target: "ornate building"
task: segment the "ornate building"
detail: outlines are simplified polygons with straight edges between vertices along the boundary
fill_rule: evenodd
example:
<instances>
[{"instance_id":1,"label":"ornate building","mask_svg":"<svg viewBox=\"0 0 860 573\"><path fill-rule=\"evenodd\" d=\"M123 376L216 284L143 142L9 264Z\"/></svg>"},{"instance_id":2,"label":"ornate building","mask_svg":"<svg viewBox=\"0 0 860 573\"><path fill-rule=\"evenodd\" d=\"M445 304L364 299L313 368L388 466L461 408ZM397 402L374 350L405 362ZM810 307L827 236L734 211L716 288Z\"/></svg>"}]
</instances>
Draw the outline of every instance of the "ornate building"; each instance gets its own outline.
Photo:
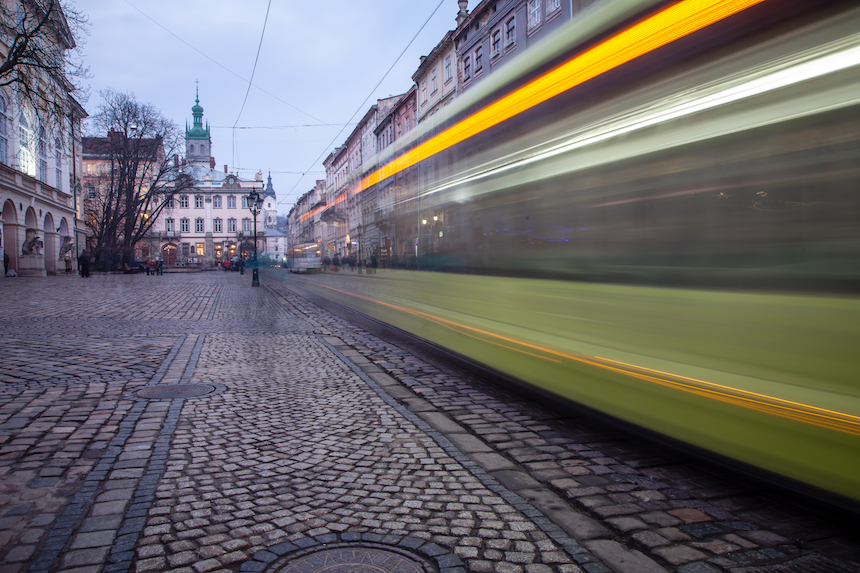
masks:
<instances>
[{"instance_id":1,"label":"ornate building","mask_svg":"<svg viewBox=\"0 0 860 573\"><path fill-rule=\"evenodd\" d=\"M247 258L254 250L254 227L253 214L248 210L247 195L253 189L263 190L263 175L259 171L253 180L244 179L233 173L229 173L226 164L221 172L215 168L209 125L203 123L203 110L198 95L192 108L192 125L186 129L186 171L197 181L193 190L175 197L162 212L153 226L150 239L152 256L162 256L165 265L210 267L237 256ZM265 252L266 218L269 213L265 209L257 219L257 246L260 254ZM274 193L270 177L266 192L266 201L275 209ZM275 210L271 218L275 221Z\"/></svg>"},{"instance_id":2,"label":"ornate building","mask_svg":"<svg viewBox=\"0 0 860 573\"><path fill-rule=\"evenodd\" d=\"M0 255L4 260L4 267L10 271L9 275L34 276L63 273L69 266L74 271L77 267L76 260L85 235L80 219L81 121L88 114L73 97L71 84L63 77L64 52L75 47L74 38L62 11L58 8L47 25L34 30L30 42L34 42L59 66L58 70L49 72L30 66L6 72L0 95L0 219ZM41 17L28 2L18 5L19 15L18 26L30 30ZM27 73L31 83L42 94L41 98L28 98L17 83L8 80L15 73ZM2 33L0 37L0 63L5 62L16 34ZM40 105L40 101L54 101L53 106Z\"/></svg>"}]
</instances>

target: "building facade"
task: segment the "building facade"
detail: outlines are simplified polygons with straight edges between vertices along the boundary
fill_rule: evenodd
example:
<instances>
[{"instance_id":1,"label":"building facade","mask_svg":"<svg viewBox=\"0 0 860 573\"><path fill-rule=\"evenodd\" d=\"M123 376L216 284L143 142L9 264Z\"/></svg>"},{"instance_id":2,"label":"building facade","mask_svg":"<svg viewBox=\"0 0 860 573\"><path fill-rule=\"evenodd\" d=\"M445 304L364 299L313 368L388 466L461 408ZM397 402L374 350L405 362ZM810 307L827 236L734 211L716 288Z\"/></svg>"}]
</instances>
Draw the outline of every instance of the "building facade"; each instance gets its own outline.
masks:
<instances>
[{"instance_id":1,"label":"building facade","mask_svg":"<svg viewBox=\"0 0 860 573\"><path fill-rule=\"evenodd\" d=\"M258 172L254 179L244 179L233 173L229 173L226 164L223 170L215 170L215 159L211 156L212 146L209 126L203 123L203 110L198 97L192 109L193 123L185 129L186 161L185 172L193 177L196 186L189 192L177 195L162 211L151 230L149 252L151 257L161 257L167 266L184 266L211 267L235 257L248 258L254 253L254 215L248 208L248 194L255 189L264 193L263 172ZM256 225L258 254L266 251L266 226L264 218L268 214L264 203L264 211L257 216ZM270 178L264 201L274 208L274 192Z\"/></svg>"},{"instance_id":2,"label":"building facade","mask_svg":"<svg viewBox=\"0 0 860 573\"><path fill-rule=\"evenodd\" d=\"M56 75L33 68L26 68L32 74L31 83L43 97L29 99L13 81L0 90L0 211L0 254L4 261L4 275L35 276L63 273L69 268L76 272L81 239L85 234L80 221L79 184L81 136L81 121L88 115L72 95L72 89L61 73ZM75 48L74 38L60 10L32 41L37 41L41 49L51 54L54 62L62 66L65 51ZM0 62L6 60L14 34L2 34L0 38ZM19 5L21 27L34 18L29 3ZM41 100L52 101L53 105L41 104Z\"/></svg>"},{"instance_id":3,"label":"building facade","mask_svg":"<svg viewBox=\"0 0 860 573\"><path fill-rule=\"evenodd\" d=\"M417 121L420 123L432 116L440 109L451 102L457 96L457 56L454 47L454 31L449 31L427 57L422 57L418 70L411 76L417 87Z\"/></svg>"},{"instance_id":4,"label":"building facade","mask_svg":"<svg viewBox=\"0 0 860 573\"><path fill-rule=\"evenodd\" d=\"M592 2L577 0L576 6L567 0L481 0L453 34L459 68L459 92L463 93L493 71L571 18L573 10L582 10Z\"/></svg>"}]
</instances>

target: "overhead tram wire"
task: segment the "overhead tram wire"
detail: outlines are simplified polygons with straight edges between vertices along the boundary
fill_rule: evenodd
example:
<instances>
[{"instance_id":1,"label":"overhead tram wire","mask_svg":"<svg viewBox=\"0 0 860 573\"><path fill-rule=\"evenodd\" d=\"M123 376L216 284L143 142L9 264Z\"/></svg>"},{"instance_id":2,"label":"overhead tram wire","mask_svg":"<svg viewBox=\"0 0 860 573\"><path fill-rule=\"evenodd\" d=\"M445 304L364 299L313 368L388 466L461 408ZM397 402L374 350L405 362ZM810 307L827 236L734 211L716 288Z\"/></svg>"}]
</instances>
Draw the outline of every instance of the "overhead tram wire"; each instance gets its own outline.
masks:
<instances>
[{"instance_id":1,"label":"overhead tram wire","mask_svg":"<svg viewBox=\"0 0 860 573\"><path fill-rule=\"evenodd\" d=\"M241 109L233 126L233 139L234 167L237 167L237 155L235 135L235 129L244 110L252 84L259 58L264 37L271 6L272 0L269 0L259 43L251 76L248 81L248 85Z\"/></svg>"},{"instance_id":2,"label":"overhead tram wire","mask_svg":"<svg viewBox=\"0 0 860 573\"><path fill-rule=\"evenodd\" d=\"M219 62L191 44L147 14L128 0L125 0L126 3L156 25L196 52L239 79L243 82L248 82L248 80ZM298 108L266 90L258 86L254 85L256 89L296 111L328 127L337 128L342 124L330 124L318 118L303 110Z\"/></svg>"},{"instance_id":3,"label":"overhead tram wire","mask_svg":"<svg viewBox=\"0 0 860 573\"><path fill-rule=\"evenodd\" d=\"M346 125L352 124L353 120L365 106L368 101L400 60L442 5L445 0L440 0L439 3L405 47L373 89L350 118ZM346 126L340 130L340 131L308 169L306 173L310 172L313 165L319 162L328 150L338 139L342 134ZM301 177L278 204L284 203L288 197L292 195L296 188L302 180Z\"/></svg>"}]
</instances>

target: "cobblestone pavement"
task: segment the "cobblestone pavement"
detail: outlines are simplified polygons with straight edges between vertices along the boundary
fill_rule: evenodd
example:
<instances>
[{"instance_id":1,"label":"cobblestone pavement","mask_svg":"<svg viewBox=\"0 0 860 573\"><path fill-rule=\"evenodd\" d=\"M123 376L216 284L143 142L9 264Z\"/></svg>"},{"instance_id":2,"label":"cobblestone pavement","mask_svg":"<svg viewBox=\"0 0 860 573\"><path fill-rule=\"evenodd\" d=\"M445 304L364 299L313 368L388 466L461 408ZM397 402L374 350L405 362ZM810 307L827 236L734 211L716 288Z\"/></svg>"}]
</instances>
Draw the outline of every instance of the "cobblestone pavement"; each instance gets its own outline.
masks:
<instances>
[{"instance_id":1,"label":"cobblestone pavement","mask_svg":"<svg viewBox=\"0 0 860 573\"><path fill-rule=\"evenodd\" d=\"M797 513L604 431L483 386L471 376L432 364L333 315L293 293L278 272L263 272L263 288L251 288L249 276L227 273L21 278L0 281L4 312L0 322L0 573L71 571L78 573L145 571L308 571L322 549L360 554L368 561L396 558L420 571L490 571L502 573L598 572L713 572L798 559L819 560L857 548L808 514ZM791 542L804 535L825 553L803 551Z\"/></svg>"}]
</instances>

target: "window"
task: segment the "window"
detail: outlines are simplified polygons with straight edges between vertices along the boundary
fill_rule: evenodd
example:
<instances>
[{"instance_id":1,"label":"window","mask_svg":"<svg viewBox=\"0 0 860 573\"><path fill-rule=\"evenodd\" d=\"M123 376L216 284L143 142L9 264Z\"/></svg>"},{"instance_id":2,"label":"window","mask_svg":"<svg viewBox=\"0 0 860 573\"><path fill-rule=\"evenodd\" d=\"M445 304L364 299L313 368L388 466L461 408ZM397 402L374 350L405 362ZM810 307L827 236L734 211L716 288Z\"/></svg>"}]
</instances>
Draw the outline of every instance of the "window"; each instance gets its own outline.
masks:
<instances>
[{"instance_id":1,"label":"window","mask_svg":"<svg viewBox=\"0 0 860 573\"><path fill-rule=\"evenodd\" d=\"M405 119L405 129L407 133L410 129L410 117L408 114Z\"/></svg>"},{"instance_id":2,"label":"window","mask_svg":"<svg viewBox=\"0 0 860 573\"><path fill-rule=\"evenodd\" d=\"M7 118L6 114L7 110L7 103L4 97L0 96L0 163L7 164L8 162L8 150L7 127Z\"/></svg>"},{"instance_id":3,"label":"window","mask_svg":"<svg viewBox=\"0 0 860 573\"><path fill-rule=\"evenodd\" d=\"M194 201L195 199L195 208L203 208L203 197L198 195L199 196L195 196Z\"/></svg>"},{"instance_id":4,"label":"window","mask_svg":"<svg viewBox=\"0 0 860 573\"><path fill-rule=\"evenodd\" d=\"M202 218L197 218L195 221L195 232L200 233L204 232L204 222Z\"/></svg>"},{"instance_id":5,"label":"window","mask_svg":"<svg viewBox=\"0 0 860 573\"><path fill-rule=\"evenodd\" d=\"M213 221L213 232L219 233L222 232L222 219L216 217Z\"/></svg>"},{"instance_id":6,"label":"window","mask_svg":"<svg viewBox=\"0 0 860 573\"><path fill-rule=\"evenodd\" d=\"M427 94L426 90L427 84L426 80L422 82L421 93L421 99L422 105L427 103Z\"/></svg>"},{"instance_id":7,"label":"window","mask_svg":"<svg viewBox=\"0 0 860 573\"><path fill-rule=\"evenodd\" d=\"M506 37L505 35L506 47L515 44L516 40L516 17L509 19L506 23Z\"/></svg>"},{"instance_id":8,"label":"window","mask_svg":"<svg viewBox=\"0 0 860 573\"><path fill-rule=\"evenodd\" d=\"M235 209L236 207L236 200L235 196L228 196L227 199L227 208L231 209Z\"/></svg>"},{"instance_id":9,"label":"window","mask_svg":"<svg viewBox=\"0 0 860 573\"><path fill-rule=\"evenodd\" d=\"M435 66L431 72L431 95L436 93L437 89L437 78L436 69Z\"/></svg>"},{"instance_id":10,"label":"window","mask_svg":"<svg viewBox=\"0 0 860 573\"><path fill-rule=\"evenodd\" d=\"M242 221L242 231L245 232L250 232L251 226L251 222L249 218L244 218Z\"/></svg>"},{"instance_id":11,"label":"window","mask_svg":"<svg viewBox=\"0 0 860 573\"><path fill-rule=\"evenodd\" d=\"M445 57L445 62L444 66L445 70L445 82L449 82L452 78L451 61L451 56L449 55Z\"/></svg>"},{"instance_id":12,"label":"window","mask_svg":"<svg viewBox=\"0 0 860 573\"><path fill-rule=\"evenodd\" d=\"M528 28L531 29L537 26L541 23L541 0L530 0L528 7Z\"/></svg>"},{"instance_id":13,"label":"window","mask_svg":"<svg viewBox=\"0 0 860 573\"><path fill-rule=\"evenodd\" d=\"M58 138L56 138L54 143L55 153L55 164L56 186L57 189L62 190L62 155L61 140Z\"/></svg>"},{"instance_id":14,"label":"window","mask_svg":"<svg viewBox=\"0 0 860 573\"><path fill-rule=\"evenodd\" d=\"M204 243L196 243L196 247L195 252L197 256L203 256L204 254Z\"/></svg>"},{"instance_id":15,"label":"window","mask_svg":"<svg viewBox=\"0 0 860 573\"><path fill-rule=\"evenodd\" d=\"M185 233L189 232L189 219L187 218L181 218L180 221L180 232Z\"/></svg>"},{"instance_id":16,"label":"window","mask_svg":"<svg viewBox=\"0 0 860 573\"><path fill-rule=\"evenodd\" d=\"M35 117L34 113L30 107L26 105L21 105L18 124L19 128L19 163L21 171L31 176L36 176L36 159L35 154L36 150L35 131L34 125L35 121Z\"/></svg>"},{"instance_id":17,"label":"window","mask_svg":"<svg viewBox=\"0 0 860 573\"><path fill-rule=\"evenodd\" d=\"M548 0L547 12L548 14L560 9L561 5L561 0Z\"/></svg>"},{"instance_id":18,"label":"window","mask_svg":"<svg viewBox=\"0 0 860 573\"><path fill-rule=\"evenodd\" d=\"M464 71L464 80L470 79L471 75L471 58L468 56L463 59Z\"/></svg>"},{"instance_id":19,"label":"window","mask_svg":"<svg viewBox=\"0 0 860 573\"><path fill-rule=\"evenodd\" d=\"M189 154L192 155L194 154L194 144L190 144L189 147Z\"/></svg>"},{"instance_id":20,"label":"window","mask_svg":"<svg viewBox=\"0 0 860 573\"><path fill-rule=\"evenodd\" d=\"M179 201L180 208L188 208L189 204L189 201L187 196L180 196Z\"/></svg>"},{"instance_id":21,"label":"window","mask_svg":"<svg viewBox=\"0 0 860 573\"><path fill-rule=\"evenodd\" d=\"M242 196L242 208L245 209L249 208L248 201L248 197L246 196Z\"/></svg>"},{"instance_id":22,"label":"window","mask_svg":"<svg viewBox=\"0 0 860 573\"><path fill-rule=\"evenodd\" d=\"M221 208L222 206L222 199L220 195L214 195L212 199L213 201L213 208Z\"/></svg>"},{"instance_id":23,"label":"window","mask_svg":"<svg viewBox=\"0 0 860 573\"><path fill-rule=\"evenodd\" d=\"M501 51L501 30L496 30L492 36L492 56L496 56L500 55Z\"/></svg>"},{"instance_id":24,"label":"window","mask_svg":"<svg viewBox=\"0 0 860 573\"><path fill-rule=\"evenodd\" d=\"M173 209L174 207L174 200L172 199L168 199L166 202L166 208L169 209Z\"/></svg>"},{"instance_id":25,"label":"window","mask_svg":"<svg viewBox=\"0 0 860 573\"><path fill-rule=\"evenodd\" d=\"M165 231L168 232L174 232L175 230L175 219L171 218L167 218L166 220L165 218Z\"/></svg>"},{"instance_id":26,"label":"window","mask_svg":"<svg viewBox=\"0 0 860 573\"><path fill-rule=\"evenodd\" d=\"M236 232L236 219L232 218L231 218L227 220L228 227L227 228L228 232Z\"/></svg>"},{"instance_id":27,"label":"window","mask_svg":"<svg viewBox=\"0 0 860 573\"><path fill-rule=\"evenodd\" d=\"M483 64L483 46L478 46L475 51L475 72L481 71Z\"/></svg>"},{"instance_id":28,"label":"window","mask_svg":"<svg viewBox=\"0 0 860 573\"><path fill-rule=\"evenodd\" d=\"M38 167L39 165L38 179L44 183L48 183L47 152L47 148L46 133L44 127L40 127L39 131L38 152Z\"/></svg>"},{"instance_id":29,"label":"window","mask_svg":"<svg viewBox=\"0 0 860 573\"><path fill-rule=\"evenodd\" d=\"M182 243L182 256L186 258L189 256L190 252L190 244L188 243Z\"/></svg>"}]
</instances>

